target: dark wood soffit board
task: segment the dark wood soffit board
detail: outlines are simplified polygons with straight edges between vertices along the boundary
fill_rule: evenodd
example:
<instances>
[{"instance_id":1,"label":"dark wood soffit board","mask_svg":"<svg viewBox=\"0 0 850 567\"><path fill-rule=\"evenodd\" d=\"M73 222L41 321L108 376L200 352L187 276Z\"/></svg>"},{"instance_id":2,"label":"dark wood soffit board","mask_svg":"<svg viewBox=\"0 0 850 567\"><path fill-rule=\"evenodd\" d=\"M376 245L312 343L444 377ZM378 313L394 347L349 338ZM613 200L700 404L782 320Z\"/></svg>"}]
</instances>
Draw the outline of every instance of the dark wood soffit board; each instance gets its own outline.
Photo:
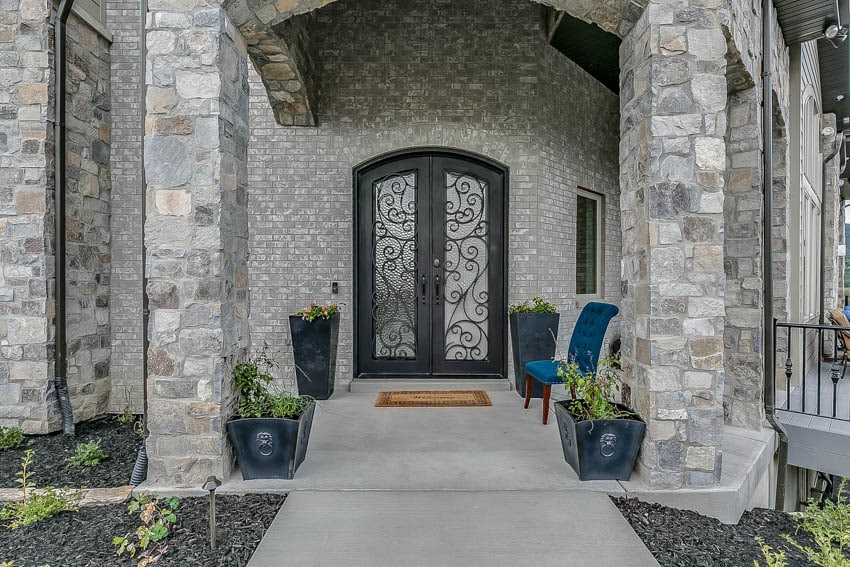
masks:
<instances>
[{"instance_id":1,"label":"dark wood soffit board","mask_svg":"<svg viewBox=\"0 0 850 567\"><path fill-rule=\"evenodd\" d=\"M598 80L610 90L615 93L619 93L619 49L621 41L617 36L603 30L594 24L591 24L565 13L551 41L552 46L574 62Z\"/></svg>"},{"instance_id":2,"label":"dark wood soffit board","mask_svg":"<svg viewBox=\"0 0 850 567\"><path fill-rule=\"evenodd\" d=\"M836 12L836 0L775 0L774 4L786 44L795 44L820 38L827 25L839 22L839 16ZM847 11L848 0L839 0L842 14Z\"/></svg>"}]
</instances>

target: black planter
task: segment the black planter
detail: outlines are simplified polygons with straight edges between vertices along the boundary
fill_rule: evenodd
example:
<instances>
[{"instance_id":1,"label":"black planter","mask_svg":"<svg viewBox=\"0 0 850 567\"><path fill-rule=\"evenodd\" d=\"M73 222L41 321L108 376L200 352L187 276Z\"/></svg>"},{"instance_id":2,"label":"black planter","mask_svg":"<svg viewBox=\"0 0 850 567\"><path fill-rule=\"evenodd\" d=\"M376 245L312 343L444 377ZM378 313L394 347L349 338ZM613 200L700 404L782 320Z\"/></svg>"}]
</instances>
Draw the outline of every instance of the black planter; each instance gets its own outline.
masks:
<instances>
[{"instance_id":1,"label":"black planter","mask_svg":"<svg viewBox=\"0 0 850 567\"><path fill-rule=\"evenodd\" d=\"M339 314L326 319L318 318L309 323L297 316L290 316L290 326L298 389L299 395L307 395L319 400L329 399L334 391L336 359L339 327Z\"/></svg>"},{"instance_id":2,"label":"black planter","mask_svg":"<svg viewBox=\"0 0 850 567\"><path fill-rule=\"evenodd\" d=\"M313 402L298 419L274 418L242 418L229 421L227 425L228 435L234 447L243 479L270 478L292 479L299 466L304 460L306 454L315 406Z\"/></svg>"},{"instance_id":3,"label":"black planter","mask_svg":"<svg viewBox=\"0 0 850 567\"><path fill-rule=\"evenodd\" d=\"M573 400L564 400L554 404L565 459L577 473L580 480L629 480L632 473L645 431L645 423L638 417L606 420L576 421L566 405ZM624 406L616 405L624 411L631 411Z\"/></svg>"},{"instance_id":4,"label":"black planter","mask_svg":"<svg viewBox=\"0 0 850 567\"><path fill-rule=\"evenodd\" d=\"M519 396L525 398L525 387L526 383L524 369L526 363L539 360L552 359L555 353L559 322L559 313L512 313L509 317L516 389ZM540 382L532 381L532 398L542 398L543 386Z\"/></svg>"}]
</instances>

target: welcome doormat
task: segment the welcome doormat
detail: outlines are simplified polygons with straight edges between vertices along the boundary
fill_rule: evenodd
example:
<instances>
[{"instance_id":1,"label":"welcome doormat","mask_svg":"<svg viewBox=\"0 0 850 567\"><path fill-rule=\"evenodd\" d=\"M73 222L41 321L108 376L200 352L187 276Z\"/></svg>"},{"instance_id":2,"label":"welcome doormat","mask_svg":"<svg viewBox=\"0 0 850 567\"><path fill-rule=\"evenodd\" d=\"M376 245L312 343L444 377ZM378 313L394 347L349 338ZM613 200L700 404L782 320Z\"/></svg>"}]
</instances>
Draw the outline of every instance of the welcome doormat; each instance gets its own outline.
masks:
<instances>
[{"instance_id":1,"label":"welcome doormat","mask_svg":"<svg viewBox=\"0 0 850 567\"><path fill-rule=\"evenodd\" d=\"M461 407L492 406L491 402L486 392L482 390L448 390L444 391L380 391L374 407Z\"/></svg>"}]
</instances>

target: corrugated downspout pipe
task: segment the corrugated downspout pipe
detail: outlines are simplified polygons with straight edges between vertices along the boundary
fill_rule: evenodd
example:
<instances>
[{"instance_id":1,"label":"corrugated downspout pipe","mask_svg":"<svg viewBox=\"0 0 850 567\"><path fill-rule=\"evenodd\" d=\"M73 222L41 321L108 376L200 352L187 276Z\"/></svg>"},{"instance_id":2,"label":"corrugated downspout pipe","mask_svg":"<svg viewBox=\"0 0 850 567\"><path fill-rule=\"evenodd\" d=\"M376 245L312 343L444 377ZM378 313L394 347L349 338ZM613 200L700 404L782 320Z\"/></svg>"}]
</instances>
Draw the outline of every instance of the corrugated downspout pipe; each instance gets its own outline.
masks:
<instances>
[{"instance_id":1,"label":"corrugated downspout pipe","mask_svg":"<svg viewBox=\"0 0 850 567\"><path fill-rule=\"evenodd\" d=\"M72 437L75 433L73 413L67 385L66 301L65 253L65 186L66 182L65 161L65 117L66 73L65 64L66 24L75 0L61 0L57 9L54 25L54 76L55 82L54 155L55 232L54 237L55 279L55 348L54 385L62 417L63 433Z\"/></svg>"},{"instance_id":2,"label":"corrugated downspout pipe","mask_svg":"<svg viewBox=\"0 0 850 567\"><path fill-rule=\"evenodd\" d=\"M775 323L773 313L773 260L772 237L773 187L773 107L772 84L773 0L762 0L762 32L763 66L762 73L763 95L763 199L764 203L763 220L763 312L764 340L763 344L765 380L764 403L766 418L779 436L778 461L775 507L778 511L784 509L786 486L786 476L788 449L788 440L786 432L775 416Z\"/></svg>"}]
</instances>

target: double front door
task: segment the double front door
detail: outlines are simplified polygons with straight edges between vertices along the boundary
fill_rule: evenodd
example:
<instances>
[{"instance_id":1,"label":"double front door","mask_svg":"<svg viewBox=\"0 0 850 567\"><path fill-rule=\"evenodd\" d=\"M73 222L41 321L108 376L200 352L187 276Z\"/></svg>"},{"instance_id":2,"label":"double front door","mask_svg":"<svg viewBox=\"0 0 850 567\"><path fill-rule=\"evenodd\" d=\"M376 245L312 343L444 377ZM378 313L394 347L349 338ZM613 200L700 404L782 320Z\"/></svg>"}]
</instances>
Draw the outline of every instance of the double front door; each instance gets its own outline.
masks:
<instances>
[{"instance_id":1,"label":"double front door","mask_svg":"<svg viewBox=\"0 0 850 567\"><path fill-rule=\"evenodd\" d=\"M356 374L362 377L503 377L505 362L505 311L504 282L505 266L504 219L505 171L477 160L456 155L434 152L398 157L365 168L357 172L357 243Z\"/></svg>"}]
</instances>

